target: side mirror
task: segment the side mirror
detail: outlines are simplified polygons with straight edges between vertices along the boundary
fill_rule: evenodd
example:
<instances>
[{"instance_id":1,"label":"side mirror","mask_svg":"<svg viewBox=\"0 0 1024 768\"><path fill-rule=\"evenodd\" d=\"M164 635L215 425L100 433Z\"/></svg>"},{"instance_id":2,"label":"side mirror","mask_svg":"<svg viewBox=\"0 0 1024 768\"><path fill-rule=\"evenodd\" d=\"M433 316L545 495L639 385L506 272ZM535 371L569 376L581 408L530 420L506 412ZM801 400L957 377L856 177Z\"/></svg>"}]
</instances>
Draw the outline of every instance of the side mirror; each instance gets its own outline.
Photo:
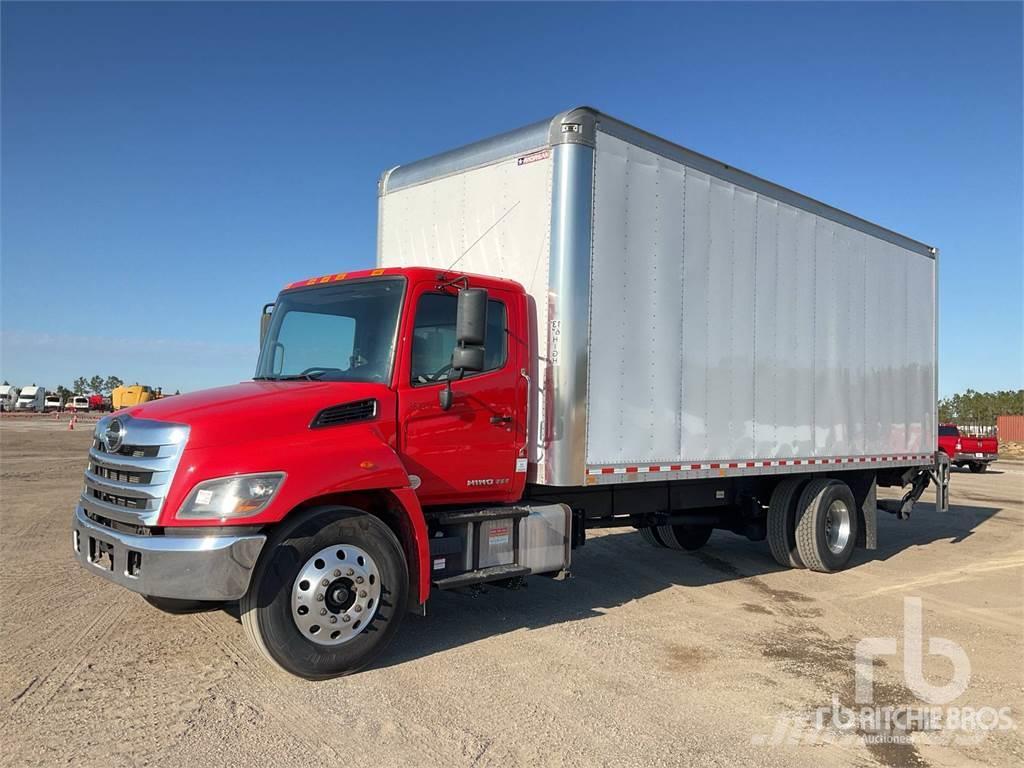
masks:
<instances>
[{"instance_id":1,"label":"side mirror","mask_svg":"<svg viewBox=\"0 0 1024 768\"><path fill-rule=\"evenodd\" d=\"M263 308L260 320L260 349L262 347L268 332L272 316L273 303L267 303Z\"/></svg>"},{"instance_id":2,"label":"side mirror","mask_svg":"<svg viewBox=\"0 0 1024 768\"><path fill-rule=\"evenodd\" d=\"M481 346L459 346L454 349L452 356L452 368L459 371L466 372L481 372L484 368L484 348Z\"/></svg>"},{"instance_id":3,"label":"side mirror","mask_svg":"<svg viewBox=\"0 0 1024 768\"><path fill-rule=\"evenodd\" d=\"M439 394L439 402L442 409L447 410L451 407L453 400L451 384L453 378L460 378L467 372L479 372L485 369L485 351L484 344L486 332L488 294L485 289L464 288L458 292L456 323L456 346L453 351L451 365L452 369L445 386Z\"/></svg>"},{"instance_id":4,"label":"side mirror","mask_svg":"<svg viewBox=\"0 0 1024 768\"><path fill-rule=\"evenodd\" d=\"M487 304L488 296L486 289L478 289L466 288L459 291L457 302L456 333L456 342L460 347L469 346L482 346L485 340Z\"/></svg>"}]
</instances>

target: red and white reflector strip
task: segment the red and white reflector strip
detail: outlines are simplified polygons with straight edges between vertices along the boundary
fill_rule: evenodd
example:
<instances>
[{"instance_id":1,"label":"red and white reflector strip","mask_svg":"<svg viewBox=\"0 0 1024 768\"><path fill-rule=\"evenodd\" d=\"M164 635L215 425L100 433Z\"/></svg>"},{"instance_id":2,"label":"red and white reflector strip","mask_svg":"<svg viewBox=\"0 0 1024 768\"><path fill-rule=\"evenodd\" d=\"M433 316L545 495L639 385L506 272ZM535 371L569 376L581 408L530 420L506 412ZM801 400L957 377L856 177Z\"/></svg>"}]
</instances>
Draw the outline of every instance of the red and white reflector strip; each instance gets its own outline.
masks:
<instances>
[{"instance_id":1,"label":"red and white reflector strip","mask_svg":"<svg viewBox=\"0 0 1024 768\"><path fill-rule=\"evenodd\" d=\"M590 466L587 470L587 476L644 474L657 473L686 472L697 472L713 470L744 470L758 468L796 467L809 466L869 464L903 462L933 462L933 454L901 454L895 455L813 458L727 460L714 462L698 463L635 465L613 466Z\"/></svg>"}]
</instances>

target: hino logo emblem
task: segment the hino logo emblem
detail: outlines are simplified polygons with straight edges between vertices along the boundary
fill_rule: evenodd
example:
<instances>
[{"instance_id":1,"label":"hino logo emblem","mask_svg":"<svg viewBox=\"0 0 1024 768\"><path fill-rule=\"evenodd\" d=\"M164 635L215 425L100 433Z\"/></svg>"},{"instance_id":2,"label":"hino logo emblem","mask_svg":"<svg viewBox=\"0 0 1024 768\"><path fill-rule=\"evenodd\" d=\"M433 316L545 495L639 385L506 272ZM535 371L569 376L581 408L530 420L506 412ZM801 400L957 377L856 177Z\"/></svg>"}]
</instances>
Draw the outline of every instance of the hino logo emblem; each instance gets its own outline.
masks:
<instances>
[{"instance_id":1,"label":"hino logo emblem","mask_svg":"<svg viewBox=\"0 0 1024 768\"><path fill-rule=\"evenodd\" d=\"M102 435L102 441L107 452L114 453L118 451L122 445L124 440L125 432L124 426L120 420L115 418L107 426Z\"/></svg>"}]
</instances>

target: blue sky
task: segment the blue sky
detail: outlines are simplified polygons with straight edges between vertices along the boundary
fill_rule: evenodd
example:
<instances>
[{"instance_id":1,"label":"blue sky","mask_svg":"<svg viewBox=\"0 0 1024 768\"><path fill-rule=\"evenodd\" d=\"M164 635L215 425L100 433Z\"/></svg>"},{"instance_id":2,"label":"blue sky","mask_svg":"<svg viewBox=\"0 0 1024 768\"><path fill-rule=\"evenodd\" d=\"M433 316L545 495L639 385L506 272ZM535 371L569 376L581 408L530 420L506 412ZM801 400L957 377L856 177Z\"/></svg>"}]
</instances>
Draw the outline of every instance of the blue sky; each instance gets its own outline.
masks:
<instances>
[{"instance_id":1,"label":"blue sky","mask_svg":"<svg viewBox=\"0 0 1024 768\"><path fill-rule=\"evenodd\" d=\"M589 104L673 140L941 248L940 392L1024 387L1024 318L1022 314L1022 6L1018 4L914 4L384 5L230 3L26 4L2 5L2 377L16 384L65 385L78 375L108 374L183 391L249 378L255 365L259 309L288 280L373 265L377 180L382 170L582 104Z\"/></svg>"}]
</instances>

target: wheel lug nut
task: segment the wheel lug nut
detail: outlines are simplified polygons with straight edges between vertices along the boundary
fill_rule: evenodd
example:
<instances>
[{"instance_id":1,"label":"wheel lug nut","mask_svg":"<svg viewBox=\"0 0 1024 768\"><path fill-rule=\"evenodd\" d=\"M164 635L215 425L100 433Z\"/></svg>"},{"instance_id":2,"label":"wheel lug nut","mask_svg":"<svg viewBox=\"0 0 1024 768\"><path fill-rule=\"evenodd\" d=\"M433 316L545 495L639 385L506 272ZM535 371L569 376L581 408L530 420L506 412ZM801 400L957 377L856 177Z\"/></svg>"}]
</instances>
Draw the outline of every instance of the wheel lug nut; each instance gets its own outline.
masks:
<instances>
[{"instance_id":1,"label":"wheel lug nut","mask_svg":"<svg viewBox=\"0 0 1024 768\"><path fill-rule=\"evenodd\" d=\"M359 595L360 597L365 598L367 595L367 591L365 590L360 590Z\"/></svg>"},{"instance_id":2,"label":"wheel lug nut","mask_svg":"<svg viewBox=\"0 0 1024 768\"><path fill-rule=\"evenodd\" d=\"M351 617L347 615L342 616L342 622L347 623L351 621Z\"/></svg>"},{"instance_id":3,"label":"wheel lug nut","mask_svg":"<svg viewBox=\"0 0 1024 768\"><path fill-rule=\"evenodd\" d=\"M323 585L321 586L327 587L329 584L330 583L328 579L324 578L321 583Z\"/></svg>"},{"instance_id":4,"label":"wheel lug nut","mask_svg":"<svg viewBox=\"0 0 1024 768\"><path fill-rule=\"evenodd\" d=\"M362 607L359 605L355 605L354 607L354 611L357 612L357 613L362 611Z\"/></svg>"},{"instance_id":5,"label":"wheel lug nut","mask_svg":"<svg viewBox=\"0 0 1024 768\"><path fill-rule=\"evenodd\" d=\"M320 615L325 615L327 614L327 610L326 608L322 608L321 610L320 608Z\"/></svg>"},{"instance_id":6,"label":"wheel lug nut","mask_svg":"<svg viewBox=\"0 0 1024 768\"><path fill-rule=\"evenodd\" d=\"M364 578L361 576L360 576L355 579L356 583L362 584L364 582Z\"/></svg>"},{"instance_id":7,"label":"wheel lug nut","mask_svg":"<svg viewBox=\"0 0 1024 768\"><path fill-rule=\"evenodd\" d=\"M342 572L341 571L340 569L335 569L333 573L334 576L336 577L340 577Z\"/></svg>"},{"instance_id":8,"label":"wheel lug nut","mask_svg":"<svg viewBox=\"0 0 1024 768\"><path fill-rule=\"evenodd\" d=\"M336 623L337 623L337 618L336 616L332 616L329 618L329 622L333 624Z\"/></svg>"},{"instance_id":9,"label":"wheel lug nut","mask_svg":"<svg viewBox=\"0 0 1024 768\"><path fill-rule=\"evenodd\" d=\"M352 568L348 568L346 574L350 576L354 574L354 570Z\"/></svg>"},{"instance_id":10,"label":"wheel lug nut","mask_svg":"<svg viewBox=\"0 0 1024 768\"><path fill-rule=\"evenodd\" d=\"M324 599L324 595L321 593L316 595L316 600L322 602Z\"/></svg>"}]
</instances>

